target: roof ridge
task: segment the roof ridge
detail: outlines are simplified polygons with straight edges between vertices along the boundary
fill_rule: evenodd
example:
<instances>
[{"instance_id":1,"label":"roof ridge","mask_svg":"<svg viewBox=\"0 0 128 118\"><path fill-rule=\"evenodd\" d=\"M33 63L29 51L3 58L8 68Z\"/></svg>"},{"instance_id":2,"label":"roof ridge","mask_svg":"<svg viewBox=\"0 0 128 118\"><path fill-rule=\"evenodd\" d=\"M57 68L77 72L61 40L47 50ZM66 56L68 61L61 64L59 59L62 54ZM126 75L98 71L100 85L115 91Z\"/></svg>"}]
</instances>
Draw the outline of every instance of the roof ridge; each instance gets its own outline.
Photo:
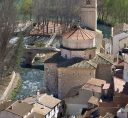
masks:
<instances>
[{"instance_id":1,"label":"roof ridge","mask_svg":"<svg viewBox=\"0 0 128 118\"><path fill-rule=\"evenodd\" d=\"M106 58L105 58L101 55L99 54L101 53L97 54L99 56L108 62L112 64L114 64Z\"/></svg>"},{"instance_id":2,"label":"roof ridge","mask_svg":"<svg viewBox=\"0 0 128 118\"><path fill-rule=\"evenodd\" d=\"M89 62L93 60L89 60L89 61L86 62L92 66L92 67L97 68L92 64ZM95 63L97 65L94 61L93 63Z\"/></svg>"}]
</instances>

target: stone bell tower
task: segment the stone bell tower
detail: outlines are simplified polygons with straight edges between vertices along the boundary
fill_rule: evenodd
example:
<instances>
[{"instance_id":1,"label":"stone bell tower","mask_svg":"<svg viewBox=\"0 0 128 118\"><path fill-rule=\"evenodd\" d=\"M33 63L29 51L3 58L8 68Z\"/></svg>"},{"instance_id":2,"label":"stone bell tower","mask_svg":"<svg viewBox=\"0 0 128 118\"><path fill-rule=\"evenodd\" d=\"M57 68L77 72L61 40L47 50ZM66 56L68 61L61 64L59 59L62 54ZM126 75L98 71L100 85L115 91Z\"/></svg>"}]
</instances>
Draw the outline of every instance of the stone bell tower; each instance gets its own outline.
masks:
<instances>
[{"instance_id":1,"label":"stone bell tower","mask_svg":"<svg viewBox=\"0 0 128 118\"><path fill-rule=\"evenodd\" d=\"M81 12L80 16L81 14L80 18L81 16L81 21L82 25L87 27L93 30L96 30L97 28L97 0L80 0L82 1L81 4Z\"/></svg>"}]
</instances>

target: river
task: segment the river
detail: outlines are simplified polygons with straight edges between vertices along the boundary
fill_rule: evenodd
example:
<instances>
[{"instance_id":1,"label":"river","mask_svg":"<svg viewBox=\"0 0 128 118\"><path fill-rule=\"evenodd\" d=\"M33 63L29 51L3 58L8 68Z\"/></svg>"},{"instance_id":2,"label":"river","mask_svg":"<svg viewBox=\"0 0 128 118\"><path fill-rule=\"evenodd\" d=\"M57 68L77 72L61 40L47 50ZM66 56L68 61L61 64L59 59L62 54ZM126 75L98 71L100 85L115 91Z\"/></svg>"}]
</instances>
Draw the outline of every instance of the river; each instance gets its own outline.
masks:
<instances>
[{"instance_id":1,"label":"river","mask_svg":"<svg viewBox=\"0 0 128 118\"><path fill-rule=\"evenodd\" d=\"M45 87L44 84L44 80L43 82L44 78L44 73L42 67L43 69L43 62L39 61L41 62L37 62L34 64L39 66L39 69L32 69L22 68L21 70L22 84L20 89L16 97L16 99L24 99L31 96L36 95L37 91L40 90L40 91Z\"/></svg>"}]
</instances>

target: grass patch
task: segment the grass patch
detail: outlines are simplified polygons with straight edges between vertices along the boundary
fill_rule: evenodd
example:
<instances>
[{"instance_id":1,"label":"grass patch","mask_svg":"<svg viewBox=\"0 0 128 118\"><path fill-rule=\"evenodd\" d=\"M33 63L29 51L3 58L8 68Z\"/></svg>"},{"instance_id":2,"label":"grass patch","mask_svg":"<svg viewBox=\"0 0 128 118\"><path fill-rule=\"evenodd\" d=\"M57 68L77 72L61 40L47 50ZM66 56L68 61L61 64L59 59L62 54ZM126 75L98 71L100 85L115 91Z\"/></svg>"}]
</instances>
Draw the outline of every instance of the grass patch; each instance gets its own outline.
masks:
<instances>
[{"instance_id":1,"label":"grass patch","mask_svg":"<svg viewBox=\"0 0 128 118\"><path fill-rule=\"evenodd\" d=\"M17 100L16 99L17 94L21 88L22 83L22 79L20 78L18 78L17 82L18 80L17 85L11 93L9 97L9 99L11 99L13 101Z\"/></svg>"}]
</instances>

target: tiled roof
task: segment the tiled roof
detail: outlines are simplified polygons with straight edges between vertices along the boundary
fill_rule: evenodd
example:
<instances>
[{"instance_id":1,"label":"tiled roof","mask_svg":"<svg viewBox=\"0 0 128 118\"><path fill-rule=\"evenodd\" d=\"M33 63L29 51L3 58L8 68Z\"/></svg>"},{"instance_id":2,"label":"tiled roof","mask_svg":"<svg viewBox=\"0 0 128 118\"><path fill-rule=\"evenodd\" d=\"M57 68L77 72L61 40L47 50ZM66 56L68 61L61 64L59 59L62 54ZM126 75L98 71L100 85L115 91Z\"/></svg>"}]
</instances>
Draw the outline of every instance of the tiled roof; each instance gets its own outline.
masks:
<instances>
[{"instance_id":1,"label":"tiled roof","mask_svg":"<svg viewBox=\"0 0 128 118\"><path fill-rule=\"evenodd\" d=\"M113 37L113 40L119 40L119 41L124 39L127 38L128 38L128 34L124 32L119 34L118 34Z\"/></svg>"},{"instance_id":2,"label":"tiled roof","mask_svg":"<svg viewBox=\"0 0 128 118\"><path fill-rule=\"evenodd\" d=\"M78 27L76 28L75 28L67 33L63 35L63 38L66 40L70 40L68 39L73 40L89 40L87 39L93 40L95 38L94 33L90 30L80 28L82 27Z\"/></svg>"},{"instance_id":3,"label":"tiled roof","mask_svg":"<svg viewBox=\"0 0 128 118\"><path fill-rule=\"evenodd\" d=\"M93 68L97 68L97 65L100 64L113 64L113 60L114 60L113 56L112 56L108 54L104 54L100 53L98 54L91 60L87 61L85 60L79 63L77 63L71 66L72 67L77 67L84 68L88 68L92 69Z\"/></svg>"},{"instance_id":4,"label":"tiled roof","mask_svg":"<svg viewBox=\"0 0 128 118\"><path fill-rule=\"evenodd\" d=\"M95 63L100 64L113 64L114 58L112 55L108 54L98 53L100 54L97 54L95 58L93 60Z\"/></svg>"},{"instance_id":5,"label":"tiled roof","mask_svg":"<svg viewBox=\"0 0 128 118\"><path fill-rule=\"evenodd\" d=\"M33 106L28 104L24 102L16 101L16 102L11 105L11 106L6 109L6 111L7 111L20 116L22 117L26 115L30 112L31 112L31 110Z\"/></svg>"},{"instance_id":6,"label":"tiled roof","mask_svg":"<svg viewBox=\"0 0 128 118\"><path fill-rule=\"evenodd\" d=\"M58 99L46 94L42 95L39 99L39 103L47 107L52 109L53 108L61 102L62 101Z\"/></svg>"},{"instance_id":7,"label":"tiled roof","mask_svg":"<svg viewBox=\"0 0 128 118\"><path fill-rule=\"evenodd\" d=\"M33 112L26 117L27 118L44 118L46 117L38 113L34 112Z\"/></svg>"},{"instance_id":8,"label":"tiled roof","mask_svg":"<svg viewBox=\"0 0 128 118\"><path fill-rule=\"evenodd\" d=\"M101 93L103 85L107 83L105 82L107 81L98 79L92 78L89 80L88 81L82 88L82 89L92 91L99 93Z\"/></svg>"},{"instance_id":9,"label":"tiled roof","mask_svg":"<svg viewBox=\"0 0 128 118\"><path fill-rule=\"evenodd\" d=\"M72 67L77 67L84 68L88 68L92 69L97 68L97 64L91 60L89 61L83 60L85 61L83 61L79 63L77 63L71 66Z\"/></svg>"},{"instance_id":10,"label":"tiled roof","mask_svg":"<svg viewBox=\"0 0 128 118\"><path fill-rule=\"evenodd\" d=\"M46 116L48 113L52 111L53 110L40 104L37 103L33 105L35 106L33 107L32 112L33 112L43 115L41 116Z\"/></svg>"}]
</instances>

